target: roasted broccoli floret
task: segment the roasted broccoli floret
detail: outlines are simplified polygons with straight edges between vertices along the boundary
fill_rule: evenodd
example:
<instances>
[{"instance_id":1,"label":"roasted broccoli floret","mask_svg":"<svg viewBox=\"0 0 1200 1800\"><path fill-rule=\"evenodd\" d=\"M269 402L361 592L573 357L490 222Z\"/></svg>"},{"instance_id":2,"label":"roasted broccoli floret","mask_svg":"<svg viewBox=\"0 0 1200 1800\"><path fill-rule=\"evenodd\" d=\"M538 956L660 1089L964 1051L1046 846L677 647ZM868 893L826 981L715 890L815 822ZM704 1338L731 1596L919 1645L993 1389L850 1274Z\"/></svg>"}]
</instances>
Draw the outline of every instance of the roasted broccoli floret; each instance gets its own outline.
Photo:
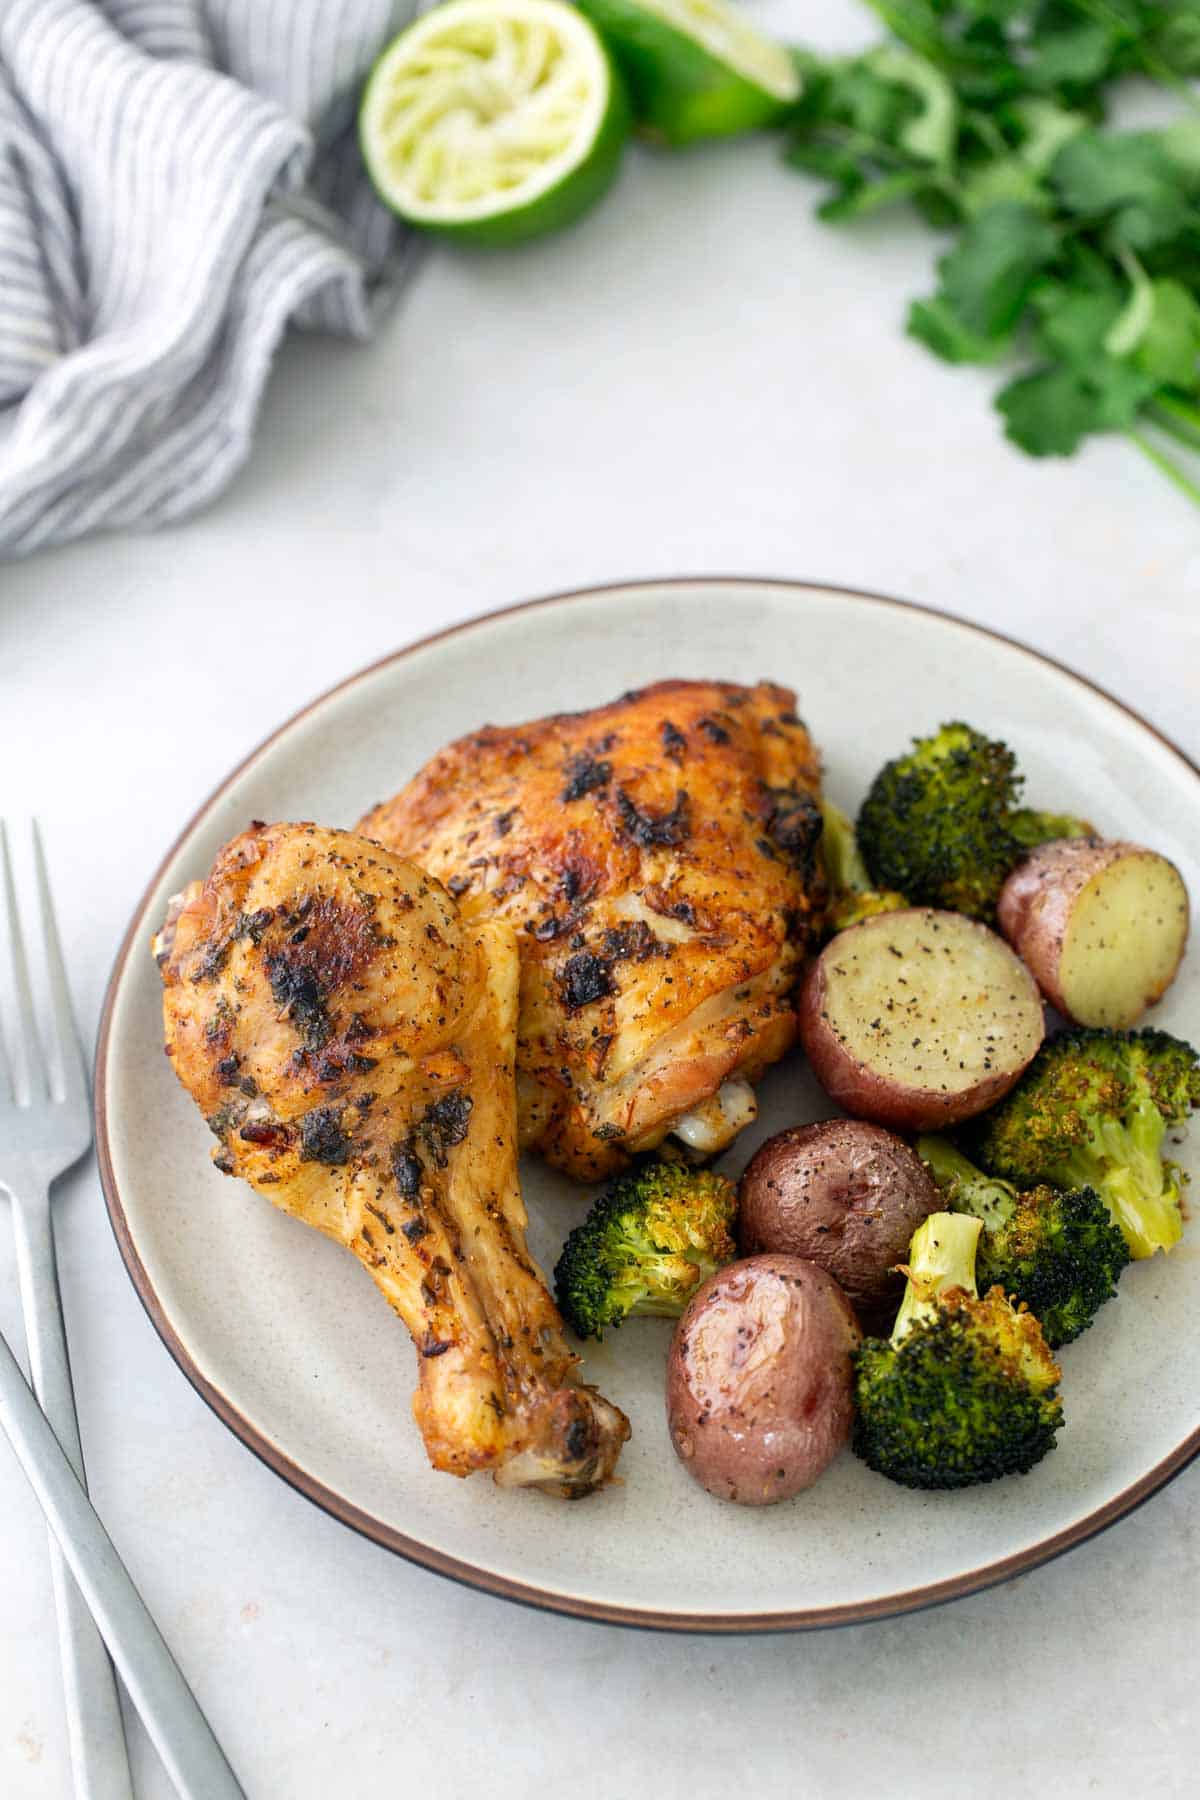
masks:
<instances>
[{"instance_id":1,"label":"roasted broccoli floret","mask_svg":"<svg viewBox=\"0 0 1200 1800\"><path fill-rule=\"evenodd\" d=\"M1064 1188L1091 1186L1100 1194L1136 1260L1171 1248L1181 1236L1183 1224L1181 1201L1186 1174L1162 1155L1167 1132L1180 1127L1200 1104L1200 1060L1192 1046L1163 1032L1072 1029L1046 1042L1012 1092L968 1130L967 1143L981 1166L1022 1187L1045 1182Z\"/></svg>"},{"instance_id":2,"label":"roasted broccoli floret","mask_svg":"<svg viewBox=\"0 0 1200 1800\"><path fill-rule=\"evenodd\" d=\"M1090 835L1092 827L1072 817L1040 813L1017 805L1023 783L1012 752L1005 743L989 739L962 722L944 724L935 735L915 740L911 751L887 764L877 775L860 809L857 825L858 844L873 884L902 892L914 904L943 907L983 919L992 918L1003 881L1025 850L1056 837Z\"/></svg>"},{"instance_id":3,"label":"roasted broccoli floret","mask_svg":"<svg viewBox=\"0 0 1200 1800\"><path fill-rule=\"evenodd\" d=\"M821 801L823 821L821 849L828 891L825 914L827 930L832 935L877 914L905 908L909 903L901 893L873 886L858 847L853 823L835 803L826 798Z\"/></svg>"},{"instance_id":4,"label":"roasted broccoli floret","mask_svg":"<svg viewBox=\"0 0 1200 1800\"><path fill-rule=\"evenodd\" d=\"M1092 1321L1100 1306L1116 1292L1117 1280L1130 1259L1128 1247L1098 1194L1090 1187L1061 1190L1042 1184L1025 1191L981 1172L945 1138L922 1135L915 1146L953 1211L978 1217L983 1226L976 1261L976 1282L986 1290L995 1284L1036 1314L1048 1344L1054 1348L1077 1337Z\"/></svg>"},{"instance_id":5,"label":"roasted broccoli floret","mask_svg":"<svg viewBox=\"0 0 1200 1800\"><path fill-rule=\"evenodd\" d=\"M701 1282L738 1254L732 1234L737 1194L732 1182L712 1171L651 1157L616 1179L592 1206L584 1221L569 1234L554 1272L557 1302L564 1317L580 1337L602 1337L605 1329L618 1327L630 1313L678 1317Z\"/></svg>"},{"instance_id":6,"label":"roasted broccoli floret","mask_svg":"<svg viewBox=\"0 0 1200 1800\"><path fill-rule=\"evenodd\" d=\"M966 1214L933 1213L920 1225L910 1244L907 1286L891 1339L866 1339L856 1353L854 1450L870 1467L904 1485L924 1489L958 1488L1029 1470L1052 1448L1063 1414L1056 1387L1061 1374L1032 1312L1014 1308L997 1287L982 1299L976 1294L974 1266L981 1221Z\"/></svg>"}]
</instances>

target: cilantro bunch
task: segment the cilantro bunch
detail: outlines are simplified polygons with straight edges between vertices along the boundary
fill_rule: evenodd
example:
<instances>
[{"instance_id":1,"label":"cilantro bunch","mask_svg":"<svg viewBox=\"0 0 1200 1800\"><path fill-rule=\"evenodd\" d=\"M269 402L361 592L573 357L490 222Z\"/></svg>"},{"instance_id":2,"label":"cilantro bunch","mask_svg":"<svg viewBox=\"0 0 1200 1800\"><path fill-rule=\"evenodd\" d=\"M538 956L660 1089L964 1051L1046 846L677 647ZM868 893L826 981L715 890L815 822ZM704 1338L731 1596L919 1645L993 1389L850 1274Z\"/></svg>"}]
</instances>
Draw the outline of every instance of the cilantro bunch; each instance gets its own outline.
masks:
<instances>
[{"instance_id":1,"label":"cilantro bunch","mask_svg":"<svg viewBox=\"0 0 1200 1800\"><path fill-rule=\"evenodd\" d=\"M868 0L889 29L890 40L861 56L829 62L802 55L806 87L793 122L787 160L831 184L819 216L845 222L904 201L957 239L938 263L939 287L909 308L908 332L950 363L1025 363L995 398L1009 439L1031 455L1069 455L1090 432L1122 431L1199 505L1200 488L1146 431L1148 425L1200 451L1200 112L1190 82L1200 71L1200 0ZM1116 82L1136 74L1172 91L1180 103L1174 121L1159 130L1117 131L1104 126L1105 105Z\"/></svg>"}]
</instances>

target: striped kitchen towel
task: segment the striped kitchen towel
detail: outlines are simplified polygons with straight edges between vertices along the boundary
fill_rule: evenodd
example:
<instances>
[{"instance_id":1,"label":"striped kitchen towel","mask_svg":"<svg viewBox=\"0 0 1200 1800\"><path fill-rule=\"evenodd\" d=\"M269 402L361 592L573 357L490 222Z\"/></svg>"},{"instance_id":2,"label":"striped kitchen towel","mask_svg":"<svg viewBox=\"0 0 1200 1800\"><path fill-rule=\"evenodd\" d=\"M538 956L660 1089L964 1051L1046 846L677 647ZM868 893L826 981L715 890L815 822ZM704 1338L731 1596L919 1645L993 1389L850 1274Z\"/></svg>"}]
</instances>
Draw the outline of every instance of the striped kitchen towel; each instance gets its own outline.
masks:
<instances>
[{"instance_id":1,"label":"striped kitchen towel","mask_svg":"<svg viewBox=\"0 0 1200 1800\"><path fill-rule=\"evenodd\" d=\"M194 511L222 489L246 457L271 357L288 322L362 338L398 285L410 256L410 239L372 195L354 141L357 94L374 56L413 11L413 0L0 0L0 551L24 552L103 528L153 526Z\"/></svg>"}]
</instances>

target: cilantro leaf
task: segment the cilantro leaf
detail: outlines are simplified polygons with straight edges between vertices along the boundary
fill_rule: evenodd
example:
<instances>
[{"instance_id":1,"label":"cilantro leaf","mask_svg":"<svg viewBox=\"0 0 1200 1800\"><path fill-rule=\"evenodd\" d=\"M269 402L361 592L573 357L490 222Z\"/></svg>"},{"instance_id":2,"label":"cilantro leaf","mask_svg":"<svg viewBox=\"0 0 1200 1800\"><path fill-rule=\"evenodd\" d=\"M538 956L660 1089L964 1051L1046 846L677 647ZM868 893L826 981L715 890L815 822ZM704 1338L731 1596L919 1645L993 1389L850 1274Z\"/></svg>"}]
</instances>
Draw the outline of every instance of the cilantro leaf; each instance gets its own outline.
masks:
<instances>
[{"instance_id":1,"label":"cilantro leaf","mask_svg":"<svg viewBox=\"0 0 1200 1800\"><path fill-rule=\"evenodd\" d=\"M1093 130L1078 134L1057 153L1050 167L1050 180L1065 210L1087 221L1105 223L1104 240L1112 247L1145 250L1173 239L1190 224L1200 223L1190 192L1194 182L1185 169L1168 155L1159 132L1105 133Z\"/></svg>"},{"instance_id":2,"label":"cilantro leaf","mask_svg":"<svg viewBox=\"0 0 1200 1800\"><path fill-rule=\"evenodd\" d=\"M818 216L829 222L847 222L887 208L901 201L915 199L928 185L927 173L917 170L900 170L873 180L862 180L843 183L841 190L818 205Z\"/></svg>"},{"instance_id":3,"label":"cilantro leaf","mask_svg":"<svg viewBox=\"0 0 1200 1800\"><path fill-rule=\"evenodd\" d=\"M1094 408L1084 380L1075 370L1059 365L1034 371L1013 381L1000 392L995 403L1005 422L1005 435L1031 456L1071 455L1085 436L1094 428Z\"/></svg>"},{"instance_id":4,"label":"cilantro leaf","mask_svg":"<svg viewBox=\"0 0 1200 1800\"><path fill-rule=\"evenodd\" d=\"M1034 296L1034 307L1038 317L1036 340L1041 351L1049 359L1084 365L1105 353L1107 339L1125 304L1120 286L1114 281L1106 288L1080 288L1064 282L1046 283Z\"/></svg>"},{"instance_id":5,"label":"cilantro leaf","mask_svg":"<svg viewBox=\"0 0 1200 1800\"><path fill-rule=\"evenodd\" d=\"M1200 0L866 0L888 28L889 40L878 49L807 74L790 158L833 184L819 211L828 219L852 220L902 199L934 227L956 229L956 240L939 262L937 291L910 304L907 335L949 364L995 364L1026 343L1033 364L1004 386L995 399L1010 441L1033 456L1070 455L1089 434L1118 430L1200 507L1200 488L1142 427L1143 419L1190 450L1200 450L1200 105L1182 109L1160 130L1112 131L1102 125L1110 90L1120 78L1139 74L1188 99L1187 78L1200 74Z\"/></svg>"},{"instance_id":6,"label":"cilantro leaf","mask_svg":"<svg viewBox=\"0 0 1200 1800\"><path fill-rule=\"evenodd\" d=\"M1151 70L1158 65L1181 77L1200 76L1200 0L1169 0L1169 3L1147 7L1146 27L1141 46L1143 67Z\"/></svg>"},{"instance_id":7,"label":"cilantro leaf","mask_svg":"<svg viewBox=\"0 0 1200 1800\"><path fill-rule=\"evenodd\" d=\"M1196 389L1200 375L1200 305L1181 282L1166 277L1152 282L1152 308L1147 326L1134 352L1134 358L1139 368L1159 383L1188 391Z\"/></svg>"},{"instance_id":8,"label":"cilantro leaf","mask_svg":"<svg viewBox=\"0 0 1200 1800\"><path fill-rule=\"evenodd\" d=\"M1103 79L1111 65L1121 40L1110 28L1093 19L1077 17L1075 21L1058 30L1042 34L1032 43L1027 68L1031 85L1039 91L1076 90L1087 87Z\"/></svg>"},{"instance_id":9,"label":"cilantro leaf","mask_svg":"<svg viewBox=\"0 0 1200 1800\"><path fill-rule=\"evenodd\" d=\"M1036 276L1055 258L1060 246L1060 233L1034 208L1018 201L1001 201L981 211L969 220L956 247L938 262L942 299L970 331L988 339L1003 335L1015 325L1025 307Z\"/></svg>"},{"instance_id":10,"label":"cilantro leaf","mask_svg":"<svg viewBox=\"0 0 1200 1800\"><path fill-rule=\"evenodd\" d=\"M1045 214L1052 210L1051 202L1036 172L1018 153L1005 156L997 156L971 167L961 179L962 203L964 210L969 216L1005 200L1022 202Z\"/></svg>"},{"instance_id":11,"label":"cilantro leaf","mask_svg":"<svg viewBox=\"0 0 1200 1800\"><path fill-rule=\"evenodd\" d=\"M1017 155L1039 175L1047 170L1059 150L1088 127L1087 117L1080 111L1063 108L1053 101L1039 96L1032 96L1012 103L1005 111L1004 120L1016 133L1018 140Z\"/></svg>"},{"instance_id":12,"label":"cilantro leaf","mask_svg":"<svg viewBox=\"0 0 1200 1800\"><path fill-rule=\"evenodd\" d=\"M948 167L953 159L958 129L958 106L954 90L943 74L929 61L910 50L885 46L869 54L864 60L871 72L893 86L908 90L915 98L920 110L900 127L898 145L917 159Z\"/></svg>"},{"instance_id":13,"label":"cilantro leaf","mask_svg":"<svg viewBox=\"0 0 1200 1800\"><path fill-rule=\"evenodd\" d=\"M953 92L939 72L908 51L889 47L862 57L831 63L816 71L806 64L806 92L796 112L786 158L791 165L830 180L834 189L817 210L828 221L850 220L906 199L919 201L952 160L957 134L957 107Z\"/></svg>"},{"instance_id":14,"label":"cilantro leaf","mask_svg":"<svg viewBox=\"0 0 1200 1800\"><path fill-rule=\"evenodd\" d=\"M985 337L971 331L939 294L926 299L914 301L910 306L906 327L908 334L944 361L955 364L990 364L999 360L1011 346L1011 333Z\"/></svg>"},{"instance_id":15,"label":"cilantro leaf","mask_svg":"<svg viewBox=\"0 0 1200 1800\"><path fill-rule=\"evenodd\" d=\"M1007 385L996 398L996 405L1004 420L1008 438L1032 456L1071 455L1088 433L1129 427L1155 387L1154 380L1129 364L1102 358L1087 368L1064 364L1037 369Z\"/></svg>"}]
</instances>

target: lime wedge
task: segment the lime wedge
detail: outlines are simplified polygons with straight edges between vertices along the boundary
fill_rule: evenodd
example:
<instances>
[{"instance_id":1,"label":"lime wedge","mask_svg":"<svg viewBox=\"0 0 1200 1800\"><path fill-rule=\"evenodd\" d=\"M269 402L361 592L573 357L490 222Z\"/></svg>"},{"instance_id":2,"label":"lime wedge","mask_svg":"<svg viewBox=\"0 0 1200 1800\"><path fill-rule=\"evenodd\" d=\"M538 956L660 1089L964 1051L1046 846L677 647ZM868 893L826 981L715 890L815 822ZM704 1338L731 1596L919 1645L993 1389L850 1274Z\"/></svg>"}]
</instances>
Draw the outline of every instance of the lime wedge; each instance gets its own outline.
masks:
<instances>
[{"instance_id":1,"label":"lime wedge","mask_svg":"<svg viewBox=\"0 0 1200 1800\"><path fill-rule=\"evenodd\" d=\"M384 50L366 85L359 116L360 143L371 179L384 202L415 226L479 243L510 244L565 226L601 195L614 177L631 122L624 84L590 22L561 0L449 0L418 19Z\"/></svg>"},{"instance_id":2,"label":"lime wedge","mask_svg":"<svg viewBox=\"0 0 1200 1800\"><path fill-rule=\"evenodd\" d=\"M577 0L581 10L596 24L629 82L638 122L672 145L748 131L774 122L799 98L801 80L797 64L788 51L748 24L730 0Z\"/></svg>"}]
</instances>

